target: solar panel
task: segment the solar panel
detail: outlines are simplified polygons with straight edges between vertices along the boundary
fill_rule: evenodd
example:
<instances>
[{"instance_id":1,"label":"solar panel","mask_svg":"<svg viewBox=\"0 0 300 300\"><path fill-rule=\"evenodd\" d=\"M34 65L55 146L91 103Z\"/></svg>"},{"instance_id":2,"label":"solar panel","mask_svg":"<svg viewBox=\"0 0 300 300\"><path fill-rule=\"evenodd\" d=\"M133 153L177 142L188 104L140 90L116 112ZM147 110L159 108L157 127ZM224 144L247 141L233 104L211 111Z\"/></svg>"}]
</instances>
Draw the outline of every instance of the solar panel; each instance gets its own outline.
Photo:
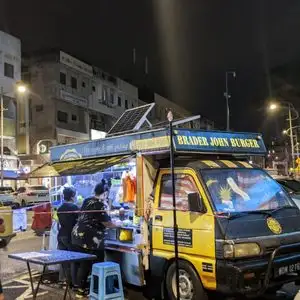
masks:
<instances>
[{"instance_id":1,"label":"solar panel","mask_svg":"<svg viewBox=\"0 0 300 300\"><path fill-rule=\"evenodd\" d=\"M147 117L147 116L154 106L156 104L154 103L150 104L149 104L134 108L126 110L117 121L110 130L109 129L108 135L114 135L123 132L127 132L136 131L140 129L142 125L146 122L148 122Z\"/></svg>"}]
</instances>

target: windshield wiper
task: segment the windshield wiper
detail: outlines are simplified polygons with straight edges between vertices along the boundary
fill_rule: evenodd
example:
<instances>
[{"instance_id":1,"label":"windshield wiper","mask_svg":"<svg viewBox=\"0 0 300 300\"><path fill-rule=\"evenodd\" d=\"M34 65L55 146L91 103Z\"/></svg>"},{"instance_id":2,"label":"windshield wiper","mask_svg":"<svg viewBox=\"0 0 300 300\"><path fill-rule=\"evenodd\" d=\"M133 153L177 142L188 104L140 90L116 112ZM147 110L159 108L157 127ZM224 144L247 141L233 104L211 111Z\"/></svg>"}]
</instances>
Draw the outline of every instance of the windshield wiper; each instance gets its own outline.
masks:
<instances>
[{"instance_id":1,"label":"windshield wiper","mask_svg":"<svg viewBox=\"0 0 300 300\"><path fill-rule=\"evenodd\" d=\"M259 211L250 211L234 212L235 213L228 212L224 212L217 214L219 215L223 215L228 214L228 220L231 220L243 217L249 215L253 215L257 214L258 215L262 215L271 216L271 213L267 211L261 210L262 211L257 210Z\"/></svg>"},{"instance_id":2,"label":"windshield wiper","mask_svg":"<svg viewBox=\"0 0 300 300\"><path fill-rule=\"evenodd\" d=\"M287 206L283 206L275 209L270 212L271 216L272 214L284 209L297 209L297 207L296 206L292 206L286 205Z\"/></svg>"}]
</instances>

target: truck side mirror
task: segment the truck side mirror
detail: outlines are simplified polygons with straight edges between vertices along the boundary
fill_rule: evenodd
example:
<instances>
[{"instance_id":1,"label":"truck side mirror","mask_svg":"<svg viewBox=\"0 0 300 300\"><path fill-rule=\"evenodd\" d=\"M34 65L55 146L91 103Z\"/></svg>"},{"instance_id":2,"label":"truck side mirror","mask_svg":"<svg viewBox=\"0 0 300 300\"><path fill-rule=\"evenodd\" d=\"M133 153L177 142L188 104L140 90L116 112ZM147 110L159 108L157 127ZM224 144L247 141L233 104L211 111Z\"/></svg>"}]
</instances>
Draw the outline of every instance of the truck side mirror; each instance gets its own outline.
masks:
<instances>
[{"instance_id":1,"label":"truck side mirror","mask_svg":"<svg viewBox=\"0 0 300 300\"><path fill-rule=\"evenodd\" d=\"M206 209L202 200L200 197L199 193L189 193L188 196L189 210L192 212L196 212L201 213L206 211Z\"/></svg>"}]
</instances>

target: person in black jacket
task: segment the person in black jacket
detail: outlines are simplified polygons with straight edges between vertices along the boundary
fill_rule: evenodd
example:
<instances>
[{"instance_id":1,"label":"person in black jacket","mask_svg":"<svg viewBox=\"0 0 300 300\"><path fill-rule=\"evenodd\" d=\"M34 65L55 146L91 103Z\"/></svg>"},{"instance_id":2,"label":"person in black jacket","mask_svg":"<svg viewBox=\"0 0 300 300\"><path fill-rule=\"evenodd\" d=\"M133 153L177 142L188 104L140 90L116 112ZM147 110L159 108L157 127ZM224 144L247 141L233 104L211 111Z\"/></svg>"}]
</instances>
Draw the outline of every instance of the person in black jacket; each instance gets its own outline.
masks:
<instances>
[{"instance_id":1,"label":"person in black jacket","mask_svg":"<svg viewBox=\"0 0 300 300\"><path fill-rule=\"evenodd\" d=\"M65 188L63 191L64 202L58 209L57 213L59 222L58 241L58 250L74 251L76 250L73 246L71 240L71 235L73 228L77 221L78 213L79 208L73 203L75 198L76 192L71 188ZM71 285L76 285L76 272L74 264L66 264L63 266L66 272L67 279Z\"/></svg>"},{"instance_id":2,"label":"person in black jacket","mask_svg":"<svg viewBox=\"0 0 300 300\"><path fill-rule=\"evenodd\" d=\"M73 229L72 236L72 244L82 252L96 255L98 263L104 261L104 237L106 228L111 227L115 227L108 214L106 204L107 188L102 182L96 185L94 192L95 195L84 200L78 220ZM86 287L87 279L88 275L91 270L92 263L88 262L84 262L80 264L80 268L78 272L77 277L80 289L76 296L78 297L83 294Z\"/></svg>"}]
</instances>

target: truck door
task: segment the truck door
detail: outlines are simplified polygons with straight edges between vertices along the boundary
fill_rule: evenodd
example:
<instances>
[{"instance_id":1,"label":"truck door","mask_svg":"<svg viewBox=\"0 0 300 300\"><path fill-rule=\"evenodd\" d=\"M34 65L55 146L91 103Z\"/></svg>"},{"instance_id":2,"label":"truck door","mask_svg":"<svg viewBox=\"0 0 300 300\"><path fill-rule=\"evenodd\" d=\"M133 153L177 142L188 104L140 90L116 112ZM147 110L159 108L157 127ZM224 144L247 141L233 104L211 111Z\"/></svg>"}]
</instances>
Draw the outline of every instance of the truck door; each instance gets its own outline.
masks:
<instances>
[{"instance_id":1,"label":"truck door","mask_svg":"<svg viewBox=\"0 0 300 300\"><path fill-rule=\"evenodd\" d=\"M180 258L191 263L201 277L202 283L206 288L215 289L216 284L215 279L215 240L214 217L210 205L199 180L195 172L190 169L177 169L175 173L176 206L177 212L178 235L179 253ZM174 241L173 220L172 185L170 170L161 170L158 179L155 192L153 220L152 237L152 245L153 255L164 258L168 260L174 258ZM195 213L189 211L188 198L188 194L198 192L206 207L206 213Z\"/></svg>"}]
</instances>

